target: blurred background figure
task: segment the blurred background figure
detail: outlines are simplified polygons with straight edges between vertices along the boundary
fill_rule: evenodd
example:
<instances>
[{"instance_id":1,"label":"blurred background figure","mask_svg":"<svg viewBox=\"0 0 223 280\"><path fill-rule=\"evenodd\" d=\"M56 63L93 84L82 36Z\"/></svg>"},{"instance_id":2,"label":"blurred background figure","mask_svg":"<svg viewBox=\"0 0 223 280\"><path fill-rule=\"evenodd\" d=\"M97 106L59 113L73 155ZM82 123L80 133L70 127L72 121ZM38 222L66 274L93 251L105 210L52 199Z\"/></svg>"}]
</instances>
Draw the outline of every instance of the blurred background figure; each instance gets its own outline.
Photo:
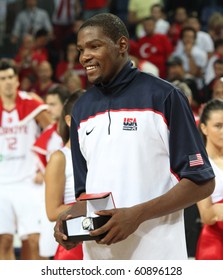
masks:
<instances>
[{"instance_id":1,"label":"blurred background figure","mask_svg":"<svg viewBox=\"0 0 223 280\"><path fill-rule=\"evenodd\" d=\"M76 43L73 38L73 40L66 44L65 58L62 60L57 64L55 72L55 76L58 82L63 82L64 78L64 75L68 72L72 71L80 77L82 84L82 88L86 88L88 84L87 83L87 78L85 70L79 61L79 54L76 47Z\"/></svg>"},{"instance_id":2,"label":"blurred background figure","mask_svg":"<svg viewBox=\"0 0 223 280\"><path fill-rule=\"evenodd\" d=\"M195 45L197 46L206 52L209 59L211 57L214 51L214 43L212 38L209 33L201 30L201 24L198 17L194 15L189 15L186 24L185 22L185 26L188 26L192 28L196 31L196 40Z\"/></svg>"},{"instance_id":3,"label":"blurred background figure","mask_svg":"<svg viewBox=\"0 0 223 280\"><path fill-rule=\"evenodd\" d=\"M142 38L145 34L145 32L141 23L144 18L151 16L151 8L153 4L161 3L161 0L148 0L146 1L142 0L129 0L128 9L128 25L130 33L130 37L134 39Z\"/></svg>"},{"instance_id":4,"label":"blurred background figure","mask_svg":"<svg viewBox=\"0 0 223 280\"><path fill-rule=\"evenodd\" d=\"M21 44L16 55L14 59L17 65L19 73L19 77L20 83L22 82L23 78L27 77L29 75L33 75L31 76L35 77L35 66L33 62L34 60L34 38L31 34L27 34L23 36Z\"/></svg>"},{"instance_id":5,"label":"blurred background figure","mask_svg":"<svg viewBox=\"0 0 223 280\"><path fill-rule=\"evenodd\" d=\"M53 79L53 70L51 65L49 61L45 60L40 63L39 64L36 68L36 78L37 76L36 82L33 86L32 90L38 94L41 98L45 99L47 92L56 85L56 84Z\"/></svg>"},{"instance_id":6,"label":"blurred background figure","mask_svg":"<svg viewBox=\"0 0 223 280\"><path fill-rule=\"evenodd\" d=\"M83 9L83 19L85 20L97 14L107 12L109 11L109 4L110 0L93 0L95 1L89 0L84 0L82 1Z\"/></svg>"},{"instance_id":7,"label":"blurred background figure","mask_svg":"<svg viewBox=\"0 0 223 280\"><path fill-rule=\"evenodd\" d=\"M167 61L167 75L166 79L171 82L173 82L177 80L181 82L183 82L187 84L191 90L192 94L191 106L194 113L195 114L197 114L199 110L200 106L203 102L204 101L203 97L203 93L199 91L195 78L192 74L188 73L184 70L183 63L181 57L172 55Z\"/></svg>"},{"instance_id":8,"label":"blurred background figure","mask_svg":"<svg viewBox=\"0 0 223 280\"><path fill-rule=\"evenodd\" d=\"M53 45L56 51L60 53L60 58L62 55L64 42L65 42L66 37L70 35L72 31L72 26L73 24L80 15L81 13L81 5L79 0L54 0L54 6L52 15L53 33L54 34Z\"/></svg>"},{"instance_id":9,"label":"blurred background figure","mask_svg":"<svg viewBox=\"0 0 223 280\"><path fill-rule=\"evenodd\" d=\"M210 15L210 17L208 19L208 28L207 32L209 33L212 38L214 42L219 39L223 39L223 16L221 12L217 11ZM222 11L223 13L223 10Z\"/></svg>"},{"instance_id":10,"label":"blurred background figure","mask_svg":"<svg viewBox=\"0 0 223 280\"><path fill-rule=\"evenodd\" d=\"M213 98L213 93L214 87L216 88L215 84L216 84L217 81L223 77L223 58L218 58L220 59L215 60L213 64L214 73L214 77L213 78L207 85L206 84L204 88L206 99L206 101L208 101ZM216 93L216 90L215 91Z\"/></svg>"},{"instance_id":11,"label":"blurred background figure","mask_svg":"<svg viewBox=\"0 0 223 280\"><path fill-rule=\"evenodd\" d=\"M200 119L200 128L206 147L210 162L215 174L215 189L211 196L197 203L202 223L202 229L198 240L196 254L196 260L223 260L223 99L212 99L204 106Z\"/></svg>"},{"instance_id":12,"label":"blurred background figure","mask_svg":"<svg viewBox=\"0 0 223 280\"><path fill-rule=\"evenodd\" d=\"M154 33L155 27L155 21L153 17L147 17L149 18L145 18L142 22L146 35L135 42L131 43L132 44L130 48L130 54L131 54L141 59L148 61L156 66L159 70L159 74L161 78L165 78L166 76L166 62L173 50L172 47L171 43L167 35L163 34Z\"/></svg>"},{"instance_id":13,"label":"blurred background figure","mask_svg":"<svg viewBox=\"0 0 223 280\"><path fill-rule=\"evenodd\" d=\"M51 155L54 151L63 147L63 142L61 137L58 132L58 128L59 122L61 116L63 105L65 101L70 95L66 88L60 85L58 85L49 90L46 95L45 99L48 106L48 111L51 117L52 121L52 125L47 127L40 135L37 139L32 148L37 156L39 164L39 171L37 175L38 176L37 181L43 185L43 190L41 202L41 232L39 242L40 253L41 257L48 259L53 258L55 254L58 245L55 240L53 234L53 229L55 224L49 221L46 214L45 201L45 185L44 183L45 169Z\"/></svg>"},{"instance_id":14,"label":"blurred background figure","mask_svg":"<svg viewBox=\"0 0 223 280\"><path fill-rule=\"evenodd\" d=\"M216 80L213 86L212 99L222 99L223 101L223 78L219 78L221 79Z\"/></svg>"},{"instance_id":15,"label":"blurred background figure","mask_svg":"<svg viewBox=\"0 0 223 280\"><path fill-rule=\"evenodd\" d=\"M168 33L168 37L170 38L173 48L175 48L180 38L182 30L185 26L188 16L186 8L182 6L178 6L174 11L173 20L170 24L170 27Z\"/></svg>"},{"instance_id":16,"label":"blurred background figure","mask_svg":"<svg viewBox=\"0 0 223 280\"><path fill-rule=\"evenodd\" d=\"M7 9L7 2L5 1L0 1L0 46L2 46L4 41L4 38L6 29L6 25Z\"/></svg>"},{"instance_id":17,"label":"blurred background figure","mask_svg":"<svg viewBox=\"0 0 223 280\"><path fill-rule=\"evenodd\" d=\"M40 216L41 205L40 201L42 188L35 180L36 173L38 169L37 161L31 149L41 129L45 129L51 122L44 103L26 92L22 92L18 90L19 81L18 80L18 73L15 62L9 59L1 59L0 64L0 156L0 210L1 214L0 225L0 259L3 260L15 259L13 244L14 238L16 234L24 245L26 249L24 251L22 245L21 259L30 259L35 260L40 258L39 252Z\"/></svg>"},{"instance_id":18,"label":"blurred background figure","mask_svg":"<svg viewBox=\"0 0 223 280\"><path fill-rule=\"evenodd\" d=\"M193 101L193 95L191 90L189 86L184 82L178 80L174 80L172 83L178 87L185 95L187 98L190 105L192 109L195 121L197 126L198 126L199 122L199 118L200 120L198 113L193 111L192 103Z\"/></svg>"},{"instance_id":19,"label":"blurred background figure","mask_svg":"<svg viewBox=\"0 0 223 280\"><path fill-rule=\"evenodd\" d=\"M170 23L166 20L166 16L164 8L161 4L153 4L155 5L151 6L151 15L155 20L155 31L153 32L163 34L168 34L168 32L170 27Z\"/></svg>"},{"instance_id":20,"label":"blurred background figure","mask_svg":"<svg viewBox=\"0 0 223 280\"><path fill-rule=\"evenodd\" d=\"M64 79L62 84L66 87L70 94L78 90L83 89L82 84L82 82L80 76L75 73L75 72L71 70L72 71L67 71L64 76Z\"/></svg>"},{"instance_id":21,"label":"blurred background figure","mask_svg":"<svg viewBox=\"0 0 223 280\"><path fill-rule=\"evenodd\" d=\"M14 26L12 30L11 42L14 43L18 43L20 38L21 38L26 34L30 34L34 36L38 30L44 28L48 33L51 38L52 38L53 34L53 29L52 25L51 20L48 13L44 10L39 8L37 5L37 0L26 0L26 5L25 9L20 12L19 13L16 18L14 24Z\"/></svg>"},{"instance_id":22,"label":"blurred background figure","mask_svg":"<svg viewBox=\"0 0 223 280\"><path fill-rule=\"evenodd\" d=\"M210 58L208 60L206 68L204 74L204 81L205 85L208 85L215 77L217 73L215 72L216 70L214 66L215 61L219 59L223 59L223 38L221 39L217 39L214 43L214 52Z\"/></svg>"},{"instance_id":23,"label":"blurred background figure","mask_svg":"<svg viewBox=\"0 0 223 280\"><path fill-rule=\"evenodd\" d=\"M121 0L123 1L117 0L110 0L109 3L109 12L114 14L118 16L118 17L122 19L122 20L126 25L129 30L128 21L128 8L129 0Z\"/></svg>"},{"instance_id":24,"label":"blurred background figure","mask_svg":"<svg viewBox=\"0 0 223 280\"><path fill-rule=\"evenodd\" d=\"M70 134L69 130L71 119L70 115L73 107L76 102L83 92L83 90L79 90L72 93L65 102L63 108L61 116L59 123L59 133L63 139L64 147L56 151L51 155L48 163L46 169L45 177L46 191L46 209L48 218L51 222L55 222L59 215L65 210L69 208L71 204L75 203L74 182L72 163L71 153L70 146ZM66 249L59 245L57 249L56 253L54 257L55 260L83 260L82 244L79 244L78 246L70 250L66 250Z\"/></svg>"},{"instance_id":25,"label":"blurred background figure","mask_svg":"<svg viewBox=\"0 0 223 280\"><path fill-rule=\"evenodd\" d=\"M181 58L183 62L183 67L186 73L188 73L194 76L196 80L197 86L200 89L202 89L204 85L203 78L204 73L206 65L207 65L208 59L207 53L202 49L197 46L196 45L196 31L191 27L184 27L181 32L180 37L182 44L183 47L177 47L173 53L174 56L182 57Z\"/></svg>"},{"instance_id":26,"label":"blurred background figure","mask_svg":"<svg viewBox=\"0 0 223 280\"><path fill-rule=\"evenodd\" d=\"M141 71L147 73L153 74L155 76L159 77L159 71L158 67L155 66L155 65L148 61L141 59L137 58L136 56L130 55L130 58L132 62L134 67L136 67Z\"/></svg>"}]
</instances>

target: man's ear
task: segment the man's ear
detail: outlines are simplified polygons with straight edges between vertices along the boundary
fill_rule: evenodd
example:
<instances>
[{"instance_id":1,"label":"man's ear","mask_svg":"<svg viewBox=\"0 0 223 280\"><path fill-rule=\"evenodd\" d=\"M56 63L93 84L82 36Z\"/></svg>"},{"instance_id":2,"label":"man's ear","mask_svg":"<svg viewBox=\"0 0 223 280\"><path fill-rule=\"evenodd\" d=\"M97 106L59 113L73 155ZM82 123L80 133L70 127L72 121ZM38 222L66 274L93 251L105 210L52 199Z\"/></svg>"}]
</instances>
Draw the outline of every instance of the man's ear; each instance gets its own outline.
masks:
<instances>
[{"instance_id":1,"label":"man's ear","mask_svg":"<svg viewBox=\"0 0 223 280\"><path fill-rule=\"evenodd\" d=\"M119 38L118 43L120 51L120 53L124 54L124 53L128 52L129 44L129 39L127 37L123 36Z\"/></svg>"}]
</instances>

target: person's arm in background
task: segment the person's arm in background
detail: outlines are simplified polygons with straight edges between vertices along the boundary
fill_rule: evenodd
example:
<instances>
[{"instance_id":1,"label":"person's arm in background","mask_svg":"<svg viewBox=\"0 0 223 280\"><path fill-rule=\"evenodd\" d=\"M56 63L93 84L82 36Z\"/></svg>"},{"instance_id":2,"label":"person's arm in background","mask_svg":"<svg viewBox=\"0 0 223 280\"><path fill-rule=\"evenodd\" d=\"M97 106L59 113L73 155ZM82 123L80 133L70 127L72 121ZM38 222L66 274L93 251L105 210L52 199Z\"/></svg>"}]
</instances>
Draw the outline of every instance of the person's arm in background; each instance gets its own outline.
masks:
<instances>
[{"instance_id":1,"label":"person's arm in background","mask_svg":"<svg viewBox=\"0 0 223 280\"><path fill-rule=\"evenodd\" d=\"M37 115L35 119L41 128L44 129L52 123L52 121L48 112L46 111L48 110L43 110L45 111L42 111Z\"/></svg>"},{"instance_id":2,"label":"person's arm in background","mask_svg":"<svg viewBox=\"0 0 223 280\"><path fill-rule=\"evenodd\" d=\"M213 204L210 196L198 202L197 204L201 219L201 222L208 225L212 225L219 221L223 221L223 204L221 203L217 203Z\"/></svg>"},{"instance_id":3,"label":"person's arm in background","mask_svg":"<svg viewBox=\"0 0 223 280\"><path fill-rule=\"evenodd\" d=\"M43 16L42 21L43 21L42 23L44 27L48 32L49 41L50 39L51 41L54 37L53 31L53 27L49 16L47 12L45 11L43 11Z\"/></svg>"},{"instance_id":4,"label":"person's arm in background","mask_svg":"<svg viewBox=\"0 0 223 280\"><path fill-rule=\"evenodd\" d=\"M21 29L22 23L22 15L20 14L18 14L15 20L11 35L11 43L15 44L17 43L20 36Z\"/></svg>"},{"instance_id":5,"label":"person's arm in background","mask_svg":"<svg viewBox=\"0 0 223 280\"><path fill-rule=\"evenodd\" d=\"M46 167L45 175L46 193L46 209L47 215L50 221L56 221L60 213L70 208L70 205L65 205L63 200L64 196L64 192L66 180L65 175L66 160L64 155L60 150L53 152L48 163Z\"/></svg>"},{"instance_id":6,"label":"person's arm in background","mask_svg":"<svg viewBox=\"0 0 223 280\"><path fill-rule=\"evenodd\" d=\"M72 116L71 121L70 135L71 141L71 148L73 165L75 185L75 197L79 197L85 193L85 184L87 171L86 162L81 153L79 145L78 136L78 130L76 124ZM67 237L64 233L63 225L63 221L77 216L86 215L86 201L78 201L70 207L59 215L54 230L54 235L57 242L67 249L70 249L77 246L80 243L68 242Z\"/></svg>"}]
</instances>

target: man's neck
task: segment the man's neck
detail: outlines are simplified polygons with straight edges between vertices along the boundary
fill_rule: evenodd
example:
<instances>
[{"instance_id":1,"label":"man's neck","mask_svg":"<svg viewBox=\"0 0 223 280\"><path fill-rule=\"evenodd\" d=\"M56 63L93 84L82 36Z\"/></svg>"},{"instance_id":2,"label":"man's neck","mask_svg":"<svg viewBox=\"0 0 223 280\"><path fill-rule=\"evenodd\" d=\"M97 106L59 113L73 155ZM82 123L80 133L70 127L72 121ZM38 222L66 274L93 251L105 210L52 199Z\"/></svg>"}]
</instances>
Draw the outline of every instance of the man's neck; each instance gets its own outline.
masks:
<instances>
[{"instance_id":1,"label":"man's neck","mask_svg":"<svg viewBox=\"0 0 223 280\"><path fill-rule=\"evenodd\" d=\"M3 96L1 97L3 106L4 109L8 111L12 110L15 106L16 104L16 100L15 102L16 98L16 94L15 96L7 97Z\"/></svg>"}]
</instances>

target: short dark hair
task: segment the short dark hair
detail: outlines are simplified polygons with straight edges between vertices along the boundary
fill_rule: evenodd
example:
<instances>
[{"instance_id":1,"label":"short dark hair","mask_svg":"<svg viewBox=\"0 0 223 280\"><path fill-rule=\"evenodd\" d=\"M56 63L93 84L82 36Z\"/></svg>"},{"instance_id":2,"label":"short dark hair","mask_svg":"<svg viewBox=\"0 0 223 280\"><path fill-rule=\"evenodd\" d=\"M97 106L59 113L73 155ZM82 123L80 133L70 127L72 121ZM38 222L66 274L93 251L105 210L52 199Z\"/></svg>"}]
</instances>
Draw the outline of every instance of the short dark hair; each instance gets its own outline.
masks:
<instances>
[{"instance_id":1,"label":"short dark hair","mask_svg":"<svg viewBox=\"0 0 223 280\"><path fill-rule=\"evenodd\" d=\"M102 13L94 16L86 20L81 26L79 30L79 31L84 28L90 26L102 27L103 33L113 40L115 43L120 37L124 36L128 38L129 38L129 34L127 29L123 21L117 16L113 14L109 13Z\"/></svg>"},{"instance_id":2,"label":"short dark hair","mask_svg":"<svg viewBox=\"0 0 223 280\"><path fill-rule=\"evenodd\" d=\"M155 18L152 16L146 16L148 17L144 17L141 21L142 23L146 21L153 21L155 24Z\"/></svg>"},{"instance_id":3,"label":"short dark hair","mask_svg":"<svg viewBox=\"0 0 223 280\"><path fill-rule=\"evenodd\" d=\"M35 38L36 39L42 37L48 36L48 31L44 28L40 28L42 29L37 30L34 36Z\"/></svg>"},{"instance_id":4,"label":"short dark hair","mask_svg":"<svg viewBox=\"0 0 223 280\"><path fill-rule=\"evenodd\" d=\"M190 31L194 33L194 38L195 40L197 36L197 32L196 31L193 27L187 26L185 27L181 30L180 37L182 39L184 35L187 31Z\"/></svg>"},{"instance_id":5,"label":"short dark hair","mask_svg":"<svg viewBox=\"0 0 223 280\"><path fill-rule=\"evenodd\" d=\"M223 39L221 38L216 40L215 39L214 46L215 50L219 47L223 46Z\"/></svg>"},{"instance_id":6,"label":"short dark hair","mask_svg":"<svg viewBox=\"0 0 223 280\"><path fill-rule=\"evenodd\" d=\"M174 66L179 65L180 67L183 63L182 59L178 56L173 56L169 57L169 58L166 63L168 67L170 66Z\"/></svg>"},{"instance_id":7,"label":"short dark hair","mask_svg":"<svg viewBox=\"0 0 223 280\"><path fill-rule=\"evenodd\" d=\"M0 71L11 69L13 69L14 72L17 76L18 74L18 68L14 60L9 58L3 58L1 59L0 60Z\"/></svg>"},{"instance_id":8,"label":"short dark hair","mask_svg":"<svg viewBox=\"0 0 223 280\"><path fill-rule=\"evenodd\" d=\"M62 104L64 104L65 100L69 97L70 94L68 90L65 86L59 84L59 85L54 86L49 89L46 95L46 97L50 95L58 95L59 98Z\"/></svg>"},{"instance_id":9,"label":"short dark hair","mask_svg":"<svg viewBox=\"0 0 223 280\"><path fill-rule=\"evenodd\" d=\"M159 3L156 3L152 5L150 9L152 11L153 8L160 8L161 12L164 13L165 12L164 7L163 5Z\"/></svg>"}]
</instances>

